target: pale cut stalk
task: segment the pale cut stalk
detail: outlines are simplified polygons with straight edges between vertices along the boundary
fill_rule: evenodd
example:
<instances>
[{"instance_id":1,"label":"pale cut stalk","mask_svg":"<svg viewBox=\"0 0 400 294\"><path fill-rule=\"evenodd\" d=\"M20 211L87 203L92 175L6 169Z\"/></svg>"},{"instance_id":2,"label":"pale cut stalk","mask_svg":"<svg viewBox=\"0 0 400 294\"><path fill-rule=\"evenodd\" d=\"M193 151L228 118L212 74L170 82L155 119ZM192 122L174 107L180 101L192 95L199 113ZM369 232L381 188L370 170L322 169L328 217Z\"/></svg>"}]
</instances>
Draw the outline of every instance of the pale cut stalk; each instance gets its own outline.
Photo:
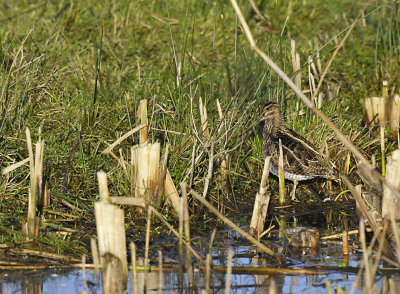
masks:
<instances>
[{"instance_id":1,"label":"pale cut stalk","mask_svg":"<svg viewBox=\"0 0 400 294\"><path fill-rule=\"evenodd\" d=\"M265 159L262 177L260 185L259 192L256 194L252 217L249 228L250 235L255 236L259 239L264 227L266 217L270 200L270 196L267 190L267 181L269 173L269 166L270 158L268 155Z\"/></svg>"},{"instance_id":2,"label":"pale cut stalk","mask_svg":"<svg viewBox=\"0 0 400 294\"><path fill-rule=\"evenodd\" d=\"M131 284L131 288L134 293L138 293L138 285L137 272L136 265L137 267L136 260L136 246L134 242L130 242L131 260L132 267Z\"/></svg>"},{"instance_id":3,"label":"pale cut stalk","mask_svg":"<svg viewBox=\"0 0 400 294\"><path fill-rule=\"evenodd\" d=\"M183 207L183 222L184 230L186 241L190 243L191 242L190 229L190 223L188 205L187 190L187 186L185 185L181 185L182 195ZM190 289L194 284L194 277L192 265L192 257L190 251L186 249L186 265L188 277L189 285Z\"/></svg>"},{"instance_id":4,"label":"pale cut stalk","mask_svg":"<svg viewBox=\"0 0 400 294\"><path fill-rule=\"evenodd\" d=\"M91 238L90 241L92 256L93 262L95 266L96 275L97 277L100 269L100 261L99 254L96 241L94 238Z\"/></svg>"},{"instance_id":5,"label":"pale cut stalk","mask_svg":"<svg viewBox=\"0 0 400 294\"><path fill-rule=\"evenodd\" d=\"M2 174L5 175L22 166L28 162L29 162L30 158L29 157L23 160L13 164L7 167L2 170Z\"/></svg>"},{"instance_id":6,"label":"pale cut stalk","mask_svg":"<svg viewBox=\"0 0 400 294\"><path fill-rule=\"evenodd\" d=\"M140 131L140 143L144 143L148 141L148 127L147 108L147 100L145 99L141 99L140 102L138 110L138 119L140 120L141 124L146 125Z\"/></svg>"},{"instance_id":7,"label":"pale cut stalk","mask_svg":"<svg viewBox=\"0 0 400 294\"><path fill-rule=\"evenodd\" d=\"M144 124L142 124L138 126L126 133L113 143L103 151L102 150L102 154L107 154L111 152L113 148L119 144L133 134L142 129L147 125Z\"/></svg>"},{"instance_id":8,"label":"pale cut stalk","mask_svg":"<svg viewBox=\"0 0 400 294\"><path fill-rule=\"evenodd\" d=\"M159 272L159 289L158 293L160 294L162 293L163 283L163 270L162 255L162 251L160 250L158 250L158 254Z\"/></svg>"},{"instance_id":9,"label":"pale cut stalk","mask_svg":"<svg viewBox=\"0 0 400 294\"><path fill-rule=\"evenodd\" d=\"M283 160L283 156L282 143L280 138L279 141L279 157L278 161L279 177L279 203L282 204L285 202L285 184L284 173Z\"/></svg>"},{"instance_id":10,"label":"pale cut stalk","mask_svg":"<svg viewBox=\"0 0 400 294\"><path fill-rule=\"evenodd\" d=\"M212 258L211 254L207 253L206 258L206 265L205 282L205 289L206 293L211 293L210 283L211 279L211 268Z\"/></svg>"},{"instance_id":11,"label":"pale cut stalk","mask_svg":"<svg viewBox=\"0 0 400 294\"><path fill-rule=\"evenodd\" d=\"M145 251L144 270L144 290L147 291L148 272L149 252L150 233L151 225L151 220L152 208L153 207L149 206L147 212L147 221L146 228L145 247Z\"/></svg>"},{"instance_id":12,"label":"pale cut stalk","mask_svg":"<svg viewBox=\"0 0 400 294\"><path fill-rule=\"evenodd\" d=\"M382 176L384 176L386 175L386 171L385 150L385 128L386 127L382 126L380 128L380 132L381 150L381 156L382 172Z\"/></svg>"},{"instance_id":13,"label":"pale cut stalk","mask_svg":"<svg viewBox=\"0 0 400 294\"><path fill-rule=\"evenodd\" d=\"M233 252L231 247L229 247L227 251L227 268L225 286L225 294L229 294L230 293L231 283L232 265Z\"/></svg>"}]
</instances>

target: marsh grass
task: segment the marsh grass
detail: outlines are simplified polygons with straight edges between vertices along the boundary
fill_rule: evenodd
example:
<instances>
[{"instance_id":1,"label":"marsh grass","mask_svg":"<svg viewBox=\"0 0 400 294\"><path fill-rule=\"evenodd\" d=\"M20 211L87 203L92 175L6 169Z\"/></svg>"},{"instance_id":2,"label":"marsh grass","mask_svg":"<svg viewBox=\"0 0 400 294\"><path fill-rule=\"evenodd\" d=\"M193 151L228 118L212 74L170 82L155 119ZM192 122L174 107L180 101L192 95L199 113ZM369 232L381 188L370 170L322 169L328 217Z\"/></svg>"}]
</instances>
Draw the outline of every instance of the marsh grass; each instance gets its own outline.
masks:
<instances>
[{"instance_id":1,"label":"marsh grass","mask_svg":"<svg viewBox=\"0 0 400 294\"><path fill-rule=\"evenodd\" d=\"M114 196L132 196L133 188L129 175L115 158L100 153L111 143L137 125L136 114L141 99L148 100L149 140L161 142L162 149L170 145L168 167L176 184L186 181L197 191L203 191L207 175L210 179L207 196L212 203L235 210L238 198L253 202L263 167L261 152L262 138L260 125L256 123L261 113L261 107L267 100L275 100L281 104L289 126L323 149L327 143L331 159L343 171L345 150L320 119L301 106L299 115L296 108L297 99L284 84L249 48L230 4L222 1L213 2L168 0L164 2L117 1L111 0L102 4L95 1L30 4L20 1L10 3L0 16L0 94L0 170L27 157L24 129L28 126L34 135L40 126L46 142L44 174L48 181L52 197L51 210L78 215L83 221L75 224L80 231L64 241L53 235L43 243L53 245L55 252L75 254L87 251L88 238L94 234L94 228L88 224L93 220L93 203L98 193L95 176L100 169L108 171L110 194ZM340 86L340 93L333 101L322 103L322 109L368 158L375 153L377 163L381 161L379 140L371 136L367 127L361 127L361 98L381 92L376 86L383 75L394 76L389 81L391 91L398 89L398 81L395 74L398 57L398 25L392 30L385 30L397 23L398 7L389 1L386 6L369 15L364 26L358 23L334 61L325 79L327 85ZM335 37L340 41L341 33L361 11L365 1L342 1L338 2L310 1L297 2L289 0L258 4L266 20L257 20L249 3L242 3L246 18L252 27L259 46L266 52L288 73L293 75L290 49L291 39L296 40L296 52L300 54L303 90L307 89L309 83L304 62L318 50L323 69L335 48ZM25 165L0 179L1 206L6 208L1 216L2 222L14 224L26 214L29 168ZM225 154L230 156L227 164L230 196L221 198L220 167ZM120 144L121 152L116 155L128 161L130 147L139 141L138 135L133 135ZM17 230L2 230L2 243L10 243L21 237ZM207 112L208 134L203 133L199 107L200 97ZM355 160L351 158L350 169L355 181L359 181L354 172ZM133 212L127 211L128 219L138 218ZM388 143L386 153L394 149L393 144ZM44 218L56 218L53 214L45 213ZM222 118L218 112L217 100L222 110ZM366 13L378 7L371 5ZM210 158L214 164L210 170Z\"/></svg>"}]
</instances>

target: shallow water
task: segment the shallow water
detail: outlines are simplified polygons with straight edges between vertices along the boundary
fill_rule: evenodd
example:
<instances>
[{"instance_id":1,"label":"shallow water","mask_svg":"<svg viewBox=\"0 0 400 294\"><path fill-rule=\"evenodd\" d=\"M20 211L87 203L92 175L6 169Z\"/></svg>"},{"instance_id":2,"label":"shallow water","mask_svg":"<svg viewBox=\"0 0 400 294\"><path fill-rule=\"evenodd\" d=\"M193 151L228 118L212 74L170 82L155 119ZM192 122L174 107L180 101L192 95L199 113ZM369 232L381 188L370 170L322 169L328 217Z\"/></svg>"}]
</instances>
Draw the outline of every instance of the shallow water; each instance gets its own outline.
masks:
<instances>
[{"instance_id":1,"label":"shallow water","mask_svg":"<svg viewBox=\"0 0 400 294\"><path fill-rule=\"evenodd\" d=\"M309 269L316 266L333 267L326 274L306 275L262 275L234 274L231 278L231 293L251 293L268 291L272 280L275 284L277 293L327 293L325 281L329 280L333 289L338 286L348 292L352 287L357 273L356 268L360 265L361 253L350 254L348 263L349 269L336 267L344 260L341 251L341 244L337 242L330 242L326 244L322 244L319 250L301 249L290 248L291 252L286 252L292 261L288 268L305 268ZM83 290L89 293L101 293L101 277L97 278L94 271L75 269L73 270L52 270L0 272L0 294L11 293L78 293ZM268 266L263 255L254 254L254 247L241 246L234 249L233 265L247 267ZM163 272L163 281L162 290L169 293L178 292L178 274L177 270ZM226 274L221 273L212 274L212 284L211 288L214 293L218 292L223 293L225 289ZM159 291L159 272L150 272L148 276L148 293ZM204 274L199 271L195 271L195 292L200 292L205 287ZM217 257L225 254L225 249L221 248L214 251L213 265L225 265L225 259ZM143 289L143 283L144 273L138 272L138 285L139 289ZM377 288L382 289L382 276L377 275ZM357 287L355 293L362 293L361 288ZM187 278L185 274L184 279L184 285L187 285ZM128 291L132 293L130 281ZM400 282L399 275L394 280ZM188 292L186 288L183 292Z\"/></svg>"},{"instance_id":2,"label":"shallow water","mask_svg":"<svg viewBox=\"0 0 400 294\"><path fill-rule=\"evenodd\" d=\"M322 241L317 249L303 248L295 248L287 245L287 241L277 237L277 231L263 243L275 252L279 252L289 260L283 267L291 269L301 269L325 271L325 273L306 275L287 275L281 274L271 275L233 274L231 278L231 293L243 293L268 292L272 281L275 285L277 293L327 293L326 281L330 281L333 291L337 286L348 292L352 289L362 258L362 253L358 250L353 250L350 254L348 260L344 259L342 252L342 243L338 241ZM19 293L78 293L83 290L92 293L102 293L101 286L101 277L97 277L94 271L77 269L67 270L58 270L0 271L0 294ZM222 230L217 233L213 248L213 266L226 265L227 248L231 247L233 251L233 266L240 267L276 267L277 265L274 259L264 254L258 254L253 246L248 246L248 242L232 230ZM179 291L178 284L179 277L177 268L168 268L167 262L172 260L171 264L176 264L178 258L176 245L170 249L163 250L164 269L162 279L162 291L167 293L178 292L190 293L187 288L188 282L185 273L183 279L183 290ZM224 273L213 273L211 280L211 290L215 293L224 293L226 276ZM159 291L160 276L158 272L149 272L147 278L147 292L154 293ZM200 293L205 287L204 271L195 270L194 276L195 282L194 293ZM319 229L322 235L329 234L332 228L334 221L323 222ZM377 273L376 284L379 289L385 288L388 278ZM298 228L300 220L287 219L286 227ZM138 290L143 289L144 273L138 272ZM208 243L209 236L202 236L198 242L202 243L202 248L208 248ZM157 254L156 250L152 250L149 255L154 257L151 266L156 266ZM362 293L363 275L354 293ZM395 283L400 283L400 275L393 277ZM312 218L315 226L315 219L322 219L322 215ZM350 240L350 244L357 243L353 236ZM132 293L130 280L128 286L128 292ZM143 251L139 251L138 260L143 256ZM165 242L171 243L171 239Z\"/></svg>"}]
</instances>

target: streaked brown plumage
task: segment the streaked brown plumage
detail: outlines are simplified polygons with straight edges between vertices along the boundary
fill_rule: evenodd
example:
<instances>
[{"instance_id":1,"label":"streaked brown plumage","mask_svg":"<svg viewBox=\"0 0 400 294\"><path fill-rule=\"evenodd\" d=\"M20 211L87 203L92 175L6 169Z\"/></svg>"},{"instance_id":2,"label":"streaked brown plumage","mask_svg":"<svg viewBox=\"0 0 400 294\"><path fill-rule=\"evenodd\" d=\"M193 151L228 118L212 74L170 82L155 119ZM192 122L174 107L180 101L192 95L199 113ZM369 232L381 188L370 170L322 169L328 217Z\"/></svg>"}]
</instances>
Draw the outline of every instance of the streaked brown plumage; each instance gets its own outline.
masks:
<instances>
[{"instance_id":1,"label":"streaked brown plumage","mask_svg":"<svg viewBox=\"0 0 400 294\"><path fill-rule=\"evenodd\" d=\"M285 179L293 181L300 181L309 180L315 178L322 178L333 179L337 178L334 169L324 156L320 154L314 146L304 138L292 130L287 127L280 107L277 103L269 102L263 107L263 119L265 120L263 132L263 157L271 156L269 172L277 176L278 172L279 146L279 139L282 143L284 172Z\"/></svg>"}]
</instances>

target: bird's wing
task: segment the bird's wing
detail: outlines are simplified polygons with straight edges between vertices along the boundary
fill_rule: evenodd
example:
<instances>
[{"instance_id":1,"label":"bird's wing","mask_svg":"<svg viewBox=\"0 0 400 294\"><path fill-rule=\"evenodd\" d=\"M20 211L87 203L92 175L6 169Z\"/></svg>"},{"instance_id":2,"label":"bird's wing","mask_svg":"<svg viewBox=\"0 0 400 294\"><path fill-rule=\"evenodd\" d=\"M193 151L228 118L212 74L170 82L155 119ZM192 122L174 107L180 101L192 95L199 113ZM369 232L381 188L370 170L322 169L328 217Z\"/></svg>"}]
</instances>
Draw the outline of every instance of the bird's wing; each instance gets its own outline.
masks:
<instances>
[{"instance_id":1,"label":"bird's wing","mask_svg":"<svg viewBox=\"0 0 400 294\"><path fill-rule=\"evenodd\" d=\"M279 132L279 138L281 139L284 156L284 160L286 160L288 165L287 170L294 172L300 172L304 174L315 174L313 173L320 174L319 169L325 170L330 168L326 164L325 160L319 153L316 149L315 146L299 135L289 129ZM311 170L315 171L313 172Z\"/></svg>"}]
</instances>

